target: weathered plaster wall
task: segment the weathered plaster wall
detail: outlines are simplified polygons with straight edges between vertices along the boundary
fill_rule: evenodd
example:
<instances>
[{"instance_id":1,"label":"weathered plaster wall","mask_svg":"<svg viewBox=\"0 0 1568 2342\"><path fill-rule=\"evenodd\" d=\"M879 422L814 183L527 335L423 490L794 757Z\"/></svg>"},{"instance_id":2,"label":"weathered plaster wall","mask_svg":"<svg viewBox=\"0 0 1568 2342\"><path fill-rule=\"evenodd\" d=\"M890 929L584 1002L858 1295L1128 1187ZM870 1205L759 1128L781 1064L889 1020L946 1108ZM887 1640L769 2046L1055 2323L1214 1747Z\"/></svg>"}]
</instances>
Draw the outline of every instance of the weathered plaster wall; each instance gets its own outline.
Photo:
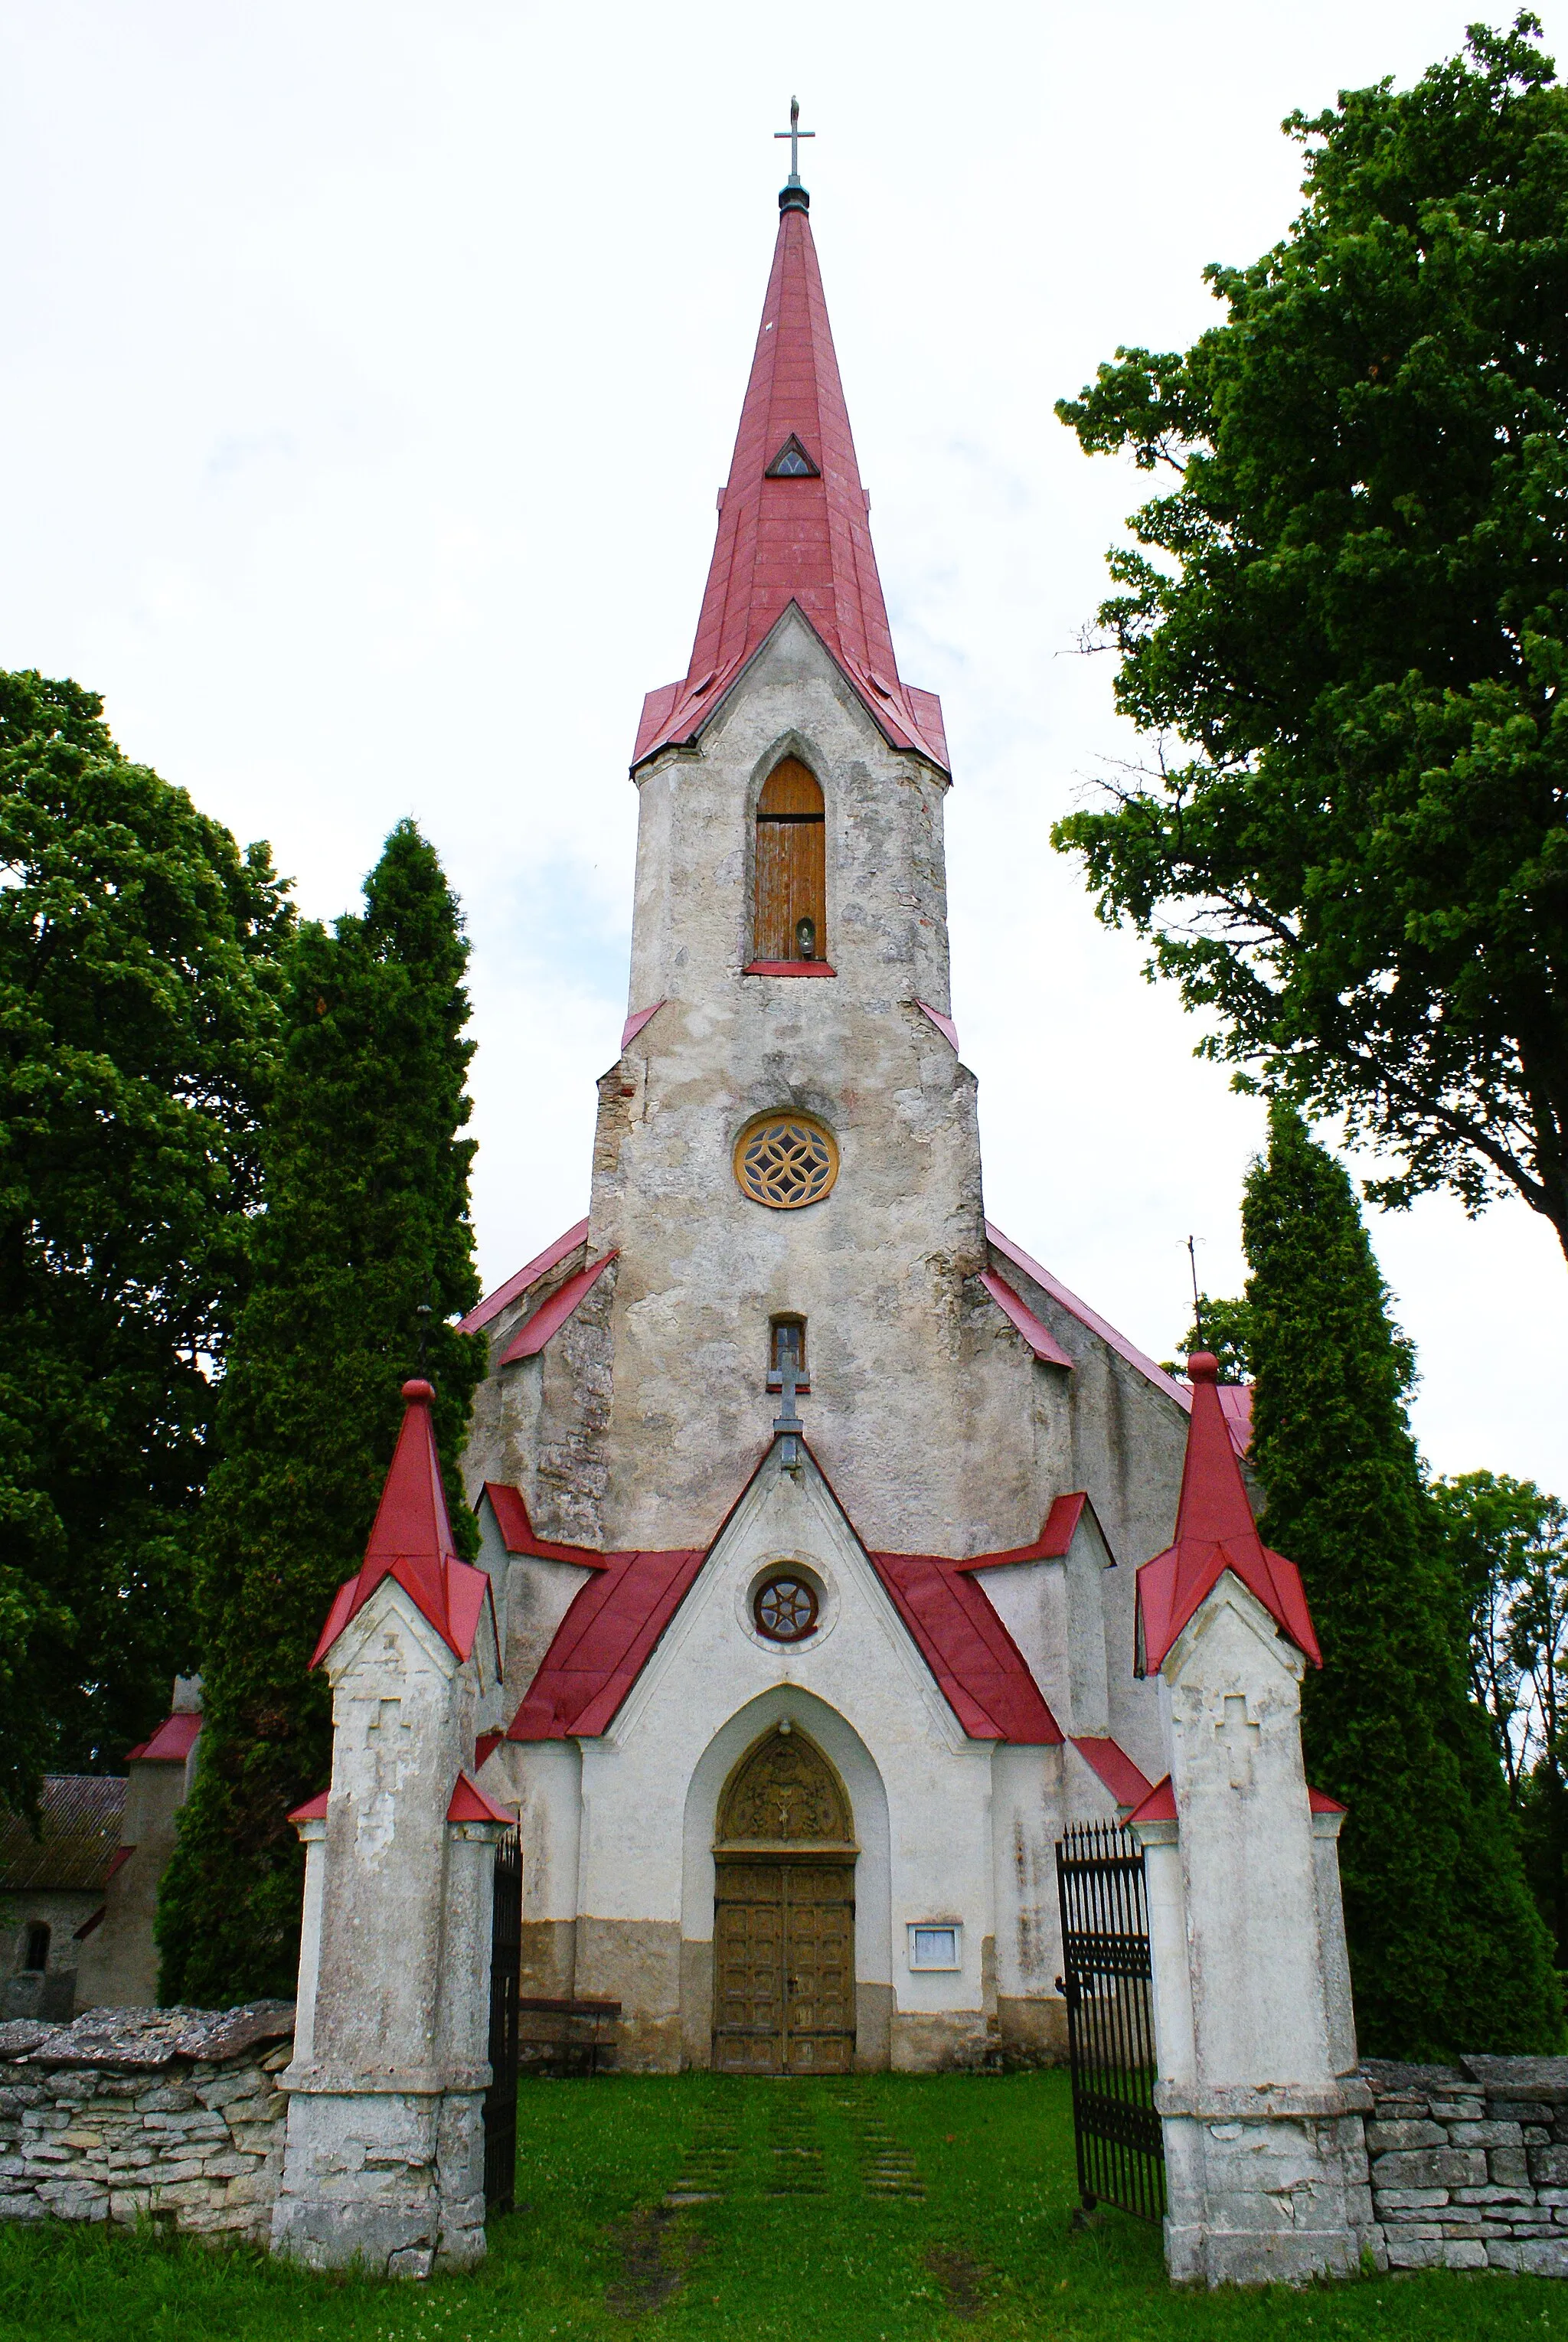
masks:
<instances>
[{"instance_id":1,"label":"weathered plaster wall","mask_svg":"<svg viewBox=\"0 0 1568 2342\"><path fill-rule=\"evenodd\" d=\"M221 2013L154 2009L89 2013L59 2030L25 2022L0 2026L0 2219L34 2221L50 2217L129 2222L146 2216L171 2217L179 2228L222 2238L265 2239L281 2168L285 2101L275 2077L289 2057L294 2010L288 2003L264 2002Z\"/></svg>"}]
</instances>

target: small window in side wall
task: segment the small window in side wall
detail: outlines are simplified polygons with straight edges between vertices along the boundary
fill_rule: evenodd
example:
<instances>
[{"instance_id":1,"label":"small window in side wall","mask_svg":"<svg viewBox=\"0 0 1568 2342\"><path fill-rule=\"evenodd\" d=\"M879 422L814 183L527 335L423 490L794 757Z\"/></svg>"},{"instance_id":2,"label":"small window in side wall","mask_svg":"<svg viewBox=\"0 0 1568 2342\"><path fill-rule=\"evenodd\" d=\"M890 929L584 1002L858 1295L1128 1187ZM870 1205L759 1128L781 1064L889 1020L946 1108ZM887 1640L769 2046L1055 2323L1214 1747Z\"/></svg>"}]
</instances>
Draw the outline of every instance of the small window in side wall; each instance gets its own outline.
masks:
<instances>
[{"instance_id":1,"label":"small window in side wall","mask_svg":"<svg viewBox=\"0 0 1568 2342\"><path fill-rule=\"evenodd\" d=\"M46 1971L51 1940L51 1928L44 1923L30 1923L25 1929L22 1966L25 1970L40 1972Z\"/></svg>"},{"instance_id":2,"label":"small window in side wall","mask_svg":"<svg viewBox=\"0 0 1568 2342\"><path fill-rule=\"evenodd\" d=\"M956 1971L962 1968L962 1925L955 1922L932 1922L908 1924L908 1960L911 1970Z\"/></svg>"},{"instance_id":3,"label":"small window in side wall","mask_svg":"<svg viewBox=\"0 0 1568 2342\"><path fill-rule=\"evenodd\" d=\"M793 1351L795 1362L797 1391L805 1394L810 1389L805 1317L791 1313L772 1316L769 1326L767 1386L770 1390L782 1390L784 1356L786 1351Z\"/></svg>"},{"instance_id":4,"label":"small window in side wall","mask_svg":"<svg viewBox=\"0 0 1568 2342\"><path fill-rule=\"evenodd\" d=\"M800 760L787 756L770 774L759 796L756 818L755 894L753 957L758 961L818 962L827 957L825 928L825 824L823 791L815 778Z\"/></svg>"}]
</instances>

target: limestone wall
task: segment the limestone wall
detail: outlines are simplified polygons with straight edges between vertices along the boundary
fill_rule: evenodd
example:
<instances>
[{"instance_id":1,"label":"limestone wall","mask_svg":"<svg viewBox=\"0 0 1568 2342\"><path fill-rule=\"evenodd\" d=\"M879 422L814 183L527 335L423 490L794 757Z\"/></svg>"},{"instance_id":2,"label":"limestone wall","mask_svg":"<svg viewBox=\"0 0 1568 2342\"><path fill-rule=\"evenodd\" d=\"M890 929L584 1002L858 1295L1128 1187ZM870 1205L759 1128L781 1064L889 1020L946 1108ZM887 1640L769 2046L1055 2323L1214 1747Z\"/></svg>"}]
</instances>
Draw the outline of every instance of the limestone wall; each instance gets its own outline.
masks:
<instances>
[{"instance_id":1,"label":"limestone wall","mask_svg":"<svg viewBox=\"0 0 1568 2342\"><path fill-rule=\"evenodd\" d=\"M0 2026L0 2219L35 2220L50 2217L129 2222L146 2215L195 2233L266 2241L281 2170L286 2098L275 2078L291 2055L293 2004L264 2001L227 2012L144 2008L92 2011L67 2027L51 2028L27 2019Z\"/></svg>"},{"instance_id":2,"label":"limestone wall","mask_svg":"<svg viewBox=\"0 0 1568 2342\"><path fill-rule=\"evenodd\" d=\"M1367 2061L1362 2070L1373 2093L1374 2110L1366 2126L1375 2219L1383 2227L1391 2267L1493 2267L1547 2277L1568 2277L1568 2059L1476 2057L1450 2067Z\"/></svg>"}]
</instances>

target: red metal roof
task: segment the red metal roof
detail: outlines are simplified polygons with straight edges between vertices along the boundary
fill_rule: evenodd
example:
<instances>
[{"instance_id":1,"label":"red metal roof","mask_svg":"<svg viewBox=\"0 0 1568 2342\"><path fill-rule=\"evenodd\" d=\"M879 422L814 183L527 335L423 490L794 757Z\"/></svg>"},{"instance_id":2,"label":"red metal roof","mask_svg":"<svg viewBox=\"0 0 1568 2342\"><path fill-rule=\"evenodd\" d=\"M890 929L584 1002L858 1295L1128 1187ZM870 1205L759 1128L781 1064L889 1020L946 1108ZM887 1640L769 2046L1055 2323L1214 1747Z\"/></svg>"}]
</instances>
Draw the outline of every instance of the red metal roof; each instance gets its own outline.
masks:
<instances>
[{"instance_id":1,"label":"red metal roof","mask_svg":"<svg viewBox=\"0 0 1568 2342\"><path fill-rule=\"evenodd\" d=\"M327 1816L330 1791L324 1790L291 1812L287 1817L291 1823L297 1824L325 1819Z\"/></svg>"},{"instance_id":2,"label":"red metal roof","mask_svg":"<svg viewBox=\"0 0 1568 2342\"><path fill-rule=\"evenodd\" d=\"M981 1284L1026 1342L1040 1362L1071 1369L1074 1363L1045 1325L1006 1282L990 1269L981 1272Z\"/></svg>"},{"instance_id":3,"label":"red metal roof","mask_svg":"<svg viewBox=\"0 0 1568 2342\"><path fill-rule=\"evenodd\" d=\"M936 696L905 687L898 673L869 529L868 501L862 486L808 216L793 206L781 215L774 261L727 485L722 495L716 541L686 678L647 695L637 736L633 767L668 744L692 741L792 602L800 609L888 738L898 747L914 748L946 773L947 752ZM814 469L803 476L769 476L769 469L793 433Z\"/></svg>"},{"instance_id":4,"label":"red metal roof","mask_svg":"<svg viewBox=\"0 0 1568 2342\"><path fill-rule=\"evenodd\" d=\"M706 1552L702 1547L658 1552L628 1551L593 1556L598 1566L595 1576L578 1589L506 1736L523 1741L601 1735L608 1726L697 1574Z\"/></svg>"},{"instance_id":5,"label":"red metal roof","mask_svg":"<svg viewBox=\"0 0 1568 2342\"><path fill-rule=\"evenodd\" d=\"M955 1565L964 1573L974 1573L1018 1563L1065 1557L1085 1506L1099 1529L1098 1518L1085 1492L1072 1492L1054 1498L1038 1537L1028 1545L983 1555Z\"/></svg>"},{"instance_id":6,"label":"red metal roof","mask_svg":"<svg viewBox=\"0 0 1568 2342\"><path fill-rule=\"evenodd\" d=\"M1160 1821L1174 1821L1178 1818L1171 1777L1168 1774L1144 1798L1128 1817L1129 1824Z\"/></svg>"},{"instance_id":7,"label":"red metal roof","mask_svg":"<svg viewBox=\"0 0 1568 2342\"><path fill-rule=\"evenodd\" d=\"M585 1218L575 1224L544 1251L518 1270L493 1293L484 1298L460 1322L458 1331L465 1333L477 1332L493 1320L510 1302L519 1296L586 1240L589 1222Z\"/></svg>"},{"instance_id":8,"label":"red metal roof","mask_svg":"<svg viewBox=\"0 0 1568 2342\"><path fill-rule=\"evenodd\" d=\"M629 1015L624 1023L621 1041L623 1054L630 1044L666 1003L662 999L650 1006ZM585 1235L587 1223L584 1222L583 1226Z\"/></svg>"},{"instance_id":9,"label":"red metal roof","mask_svg":"<svg viewBox=\"0 0 1568 2342\"><path fill-rule=\"evenodd\" d=\"M199 1713L178 1712L165 1720L149 1740L132 1752L132 1758L143 1761L160 1761L185 1762L203 1727L203 1717Z\"/></svg>"},{"instance_id":10,"label":"red metal roof","mask_svg":"<svg viewBox=\"0 0 1568 2342\"><path fill-rule=\"evenodd\" d=\"M499 1359L503 1366L537 1355L575 1310L618 1253L614 1249L573 1275L531 1315Z\"/></svg>"},{"instance_id":11,"label":"red metal roof","mask_svg":"<svg viewBox=\"0 0 1568 2342\"><path fill-rule=\"evenodd\" d=\"M837 970L832 965L823 961L782 961L754 960L742 968L742 975L787 978L801 977L836 977Z\"/></svg>"},{"instance_id":12,"label":"red metal roof","mask_svg":"<svg viewBox=\"0 0 1568 2342\"><path fill-rule=\"evenodd\" d=\"M514 1828L517 1817L494 1803L464 1772L460 1772L449 1803L446 1818L450 1822L480 1821L498 1822Z\"/></svg>"},{"instance_id":13,"label":"red metal roof","mask_svg":"<svg viewBox=\"0 0 1568 2342\"><path fill-rule=\"evenodd\" d=\"M1263 1546L1253 1522L1235 1449L1219 1401L1215 1359L1202 1352L1189 1360L1192 1409L1174 1542L1170 1548L1144 1565L1137 1573L1138 1674L1156 1672L1183 1629L1227 1568L1233 1570L1314 1665L1322 1665L1321 1656L1298 1570L1293 1564Z\"/></svg>"},{"instance_id":14,"label":"red metal roof","mask_svg":"<svg viewBox=\"0 0 1568 2342\"><path fill-rule=\"evenodd\" d=\"M1321 1790L1308 1787L1309 1810L1313 1813L1348 1813L1349 1807Z\"/></svg>"},{"instance_id":15,"label":"red metal roof","mask_svg":"<svg viewBox=\"0 0 1568 2342\"><path fill-rule=\"evenodd\" d=\"M1088 1764L1119 1805L1135 1808L1150 1795L1152 1787L1146 1777L1113 1738L1097 1736L1074 1736L1072 1746Z\"/></svg>"},{"instance_id":16,"label":"red metal roof","mask_svg":"<svg viewBox=\"0 0 1568 2342\"><path fill-rule=\"evenodd\" d=\"M507 1735L517 1741L593 1736L605 1731L698 1574L710 1547L593 1555L584 1548L554 1547L554 1557L587 1563L601 1573L577 1591ZM1016 1645L984 1593L959 1564L939 1556L877 1553L863 1547L962 1726L972 1737L1057 1746L1063 1736Z\"/></svg>"},{"instance_id":17,"label":"red metal roof","mask_svg":"<svg viewBox=\"0 0 1568 2342\"><path fill-rule=\"evenodd\" d=\"M417 1378L403 1385L405 1413L361 1570L339 1588L310 1665L316 1665L383 1579L392 1576L462 1660L470 1656L482 1609L491 1598L488 1575L461 1561L455 1555L431 1412L434 1392L428 1382Z\"/></svg>"},{"instance_id":18,"label":"red metal roof","mask_svg":"<svg viewBox=\"0 0 1568 2342\"><path fill-rule=\"evenodd\" d=\"M916 1000L915 1005L950 1044L956 1054L960 1048L956 1025L951 1015L937 1010L923 1000Z\"/></svg>"},{"instance_id":19,"label":"red metal roof","mask_svg":"<svg viewBox=\"0 0 1568 2342\"><path fill-rule=\"evenodd\" d=\"M1019 1649L981 1587L954 1561L934 1556L872 1552L869 1557L967 1736L1024 1745L1060 1745L1064 1737Z\"/></svg>"},{"instance_id":20,"label":"red metal roof","mask_svg":"<svg viewBox=\"0 0 1568 2342\"><path fill-rule=\"evenodd\" d=\"M543 1540L534 1534L522 1492L511 1484L485 1482L481 1495L489 1498L504 1545L509 1553L566 1561L594 1569L607 1566L605 1556L591 1549Z\"/></svg>"}]
</instances>

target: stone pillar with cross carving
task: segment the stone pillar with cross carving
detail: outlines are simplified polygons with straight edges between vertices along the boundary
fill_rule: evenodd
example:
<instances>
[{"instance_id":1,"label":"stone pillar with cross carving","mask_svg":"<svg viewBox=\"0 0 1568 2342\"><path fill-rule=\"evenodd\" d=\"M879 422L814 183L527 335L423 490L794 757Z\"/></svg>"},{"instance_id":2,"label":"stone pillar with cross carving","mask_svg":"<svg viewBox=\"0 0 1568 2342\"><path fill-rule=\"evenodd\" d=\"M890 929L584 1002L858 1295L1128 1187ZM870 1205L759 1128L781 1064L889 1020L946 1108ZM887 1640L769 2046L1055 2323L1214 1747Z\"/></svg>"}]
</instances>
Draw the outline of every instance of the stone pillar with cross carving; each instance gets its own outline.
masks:
<instances>
[{"instance_id":1,"label":"stone pillar with cross carving","mask_svg":"<svg viewBox=\"0 0 1568 2342\"><path fill-rule=\"evenodd\" d=\"M1190 1361L1194 1400L1175 1542L1138 1573L1139 1669L1157 1676L1169 1771L1128 1824L1144 1848L1149 1902L1158 2076L1168 2183L1167 2262L1174 2279L1288 2283L1355 2269L1364 2249L1376 2253L1362 2117L1371 2101L1356 2070L1335 1844L1341 1809L1308 1789L1300 1734L1300 1689L1308 1664L1322 1664L1299 1573L1261 1542L1219 1401L1213 1357Z\"/></svg>"},{"instance_id":2,"label":"stone pillar with cross carving","mask_svg":"<svg viewBox=\"0 0 1568 2342\"><path fill-rule=\"evenodd\" d=\"M323 2268L356 2262L381 2274L417 2276L473 2264L485 2250L483 2147L494 1848L512 1819L474 1786L474 1740L498 1697L497 1636L488 1576L454 1556L430 1416L431 1386L420 1380L404 1386L407 1412L363 1566L338 1592L316 1652L333 1684L334 1741L331 1787L292 1817L305 1846L306 1875L294 2060L279 2079L290 2096L284 2171L273 2228L273 2250Z\"/></svg>"}]
</instances>

